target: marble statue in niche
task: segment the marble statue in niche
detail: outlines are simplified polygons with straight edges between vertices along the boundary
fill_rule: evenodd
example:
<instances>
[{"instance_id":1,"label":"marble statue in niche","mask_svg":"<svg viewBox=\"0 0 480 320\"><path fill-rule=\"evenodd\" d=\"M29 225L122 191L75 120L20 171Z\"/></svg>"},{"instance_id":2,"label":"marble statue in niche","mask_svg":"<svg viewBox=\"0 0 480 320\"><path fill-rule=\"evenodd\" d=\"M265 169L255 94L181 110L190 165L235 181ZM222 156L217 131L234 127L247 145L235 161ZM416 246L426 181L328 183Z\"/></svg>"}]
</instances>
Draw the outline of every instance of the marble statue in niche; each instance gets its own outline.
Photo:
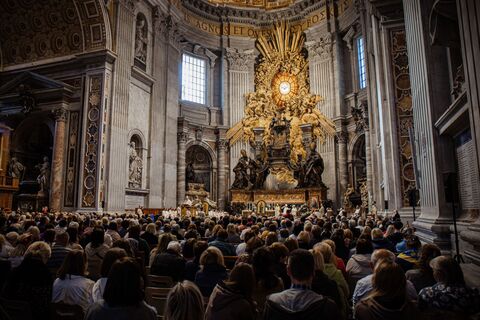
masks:
<instances>
[{"instance_id":1,"label":"marble statue in niche","mask_svg":"<svg viewBox=\"0 0 480 320\"><path fill-rule=\"evenodd\" d=\"M22 181L26 170L26 167L21 163L20 163L16 157L12 157L9 163L8 168L8 175L13 178L16 178Z\"/></svg>"},{"instance_id":2,"label":"marble statue in niche","mask_svg":"<svg viewBox=\"0 0 480 320\"><path fill-rule=\"evenodd\" d=\"M44 195L48 194L48 192L50 185L50 165L48 157L44 156L43 158L43 162L39 164L38 164L34 167L39 170L39 174L37 177L37 181L40 186L40 190L38 191L38 195Z\"/></svg>"},{"instance_id":3,"label":"marble statue in niche","mask_svg":"<svg viewBox=\"0 0 480 320\"><path fill-rule=\"evenodd\" d=\"M135 37L135 58L146 64L147 50L147 45L148 41L147 36L147 23L145 17L140 13L137 17Z\"/></svg>"},{"instance_id":4,"label":"marble statue in niche","mask_svg":"<svg viewBox=\"0 0 480 320\"><path fill-rule=\"evenodd\" d=\"M129 152L129 187L138 189L141 188L142 181L143 161L141 157L139 157L136 149L136 145L133 141L128 145L130 145Z\"/></svg>"}]
</instances>

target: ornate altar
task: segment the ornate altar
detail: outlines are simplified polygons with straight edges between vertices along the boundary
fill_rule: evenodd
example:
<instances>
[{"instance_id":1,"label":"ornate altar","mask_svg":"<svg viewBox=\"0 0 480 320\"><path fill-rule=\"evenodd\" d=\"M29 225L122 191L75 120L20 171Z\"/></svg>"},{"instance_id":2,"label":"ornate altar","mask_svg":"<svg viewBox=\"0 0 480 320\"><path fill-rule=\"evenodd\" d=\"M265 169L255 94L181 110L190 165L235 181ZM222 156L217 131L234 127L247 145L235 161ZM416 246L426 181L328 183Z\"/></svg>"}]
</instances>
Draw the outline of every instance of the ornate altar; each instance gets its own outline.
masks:
<instances>
[{"instance_id":1,"label":"ornate altar","mask_svg":"<svg viewBox=\"0 0 480 320\"><path fill-rule=\"evenodd\" d=\"M319 203L327 199L327 189L321 178L324 168L323 159L316 150L317 143L323 143L327 135L335 135L334 123L320 112L318 105L322 98L309 92L309 81L308 62L304 48L305 35L300 30L293 28L287 23L282 22L275 25L274 31L270 36L260 35L257 41L257 47L262 55L255 76L255 92L247 94L247 102L244 118L226 133L231 145L240 140L248 141L254 150L254 159L248 156L246 150L242 150L238 163L233 169L235 176L231 189L231 203L248 204L294 204Z\"/></svg>"}]
</instances>

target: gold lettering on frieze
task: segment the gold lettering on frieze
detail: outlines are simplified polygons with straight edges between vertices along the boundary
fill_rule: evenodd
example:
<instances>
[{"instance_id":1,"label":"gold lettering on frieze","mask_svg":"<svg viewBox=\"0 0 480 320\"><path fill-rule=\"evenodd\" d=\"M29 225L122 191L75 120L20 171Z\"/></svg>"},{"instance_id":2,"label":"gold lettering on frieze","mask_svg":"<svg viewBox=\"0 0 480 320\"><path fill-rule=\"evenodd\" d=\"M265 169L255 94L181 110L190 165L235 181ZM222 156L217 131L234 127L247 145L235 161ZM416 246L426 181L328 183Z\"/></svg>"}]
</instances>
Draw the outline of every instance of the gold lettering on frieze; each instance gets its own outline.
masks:
<instances>
[{"instance_id":1,"label":"gold lettering on frieze","mask_svg":"<svg viewBox=\"0 0 480 320\"><path fill-rule=\"evenodd\" d=\"M203 32L220 36L232 36L257 38L261 35L267 36L273 31L273 26L268 28L259 28L251 25L230 23L222 27L220 23L209 21L196 15L185 8L183 6L180 0L171 0L171 3L175 6L182 12L184 22ZM292 31L299 29L303 31L326 20L328 9L333 16L332 8L323 7L307 16L303 19L298 21L292 21L291 24ZM343 0L338 14L340 14L347 10L351 5L351 0Z\"/></svg>"}]
</instances>

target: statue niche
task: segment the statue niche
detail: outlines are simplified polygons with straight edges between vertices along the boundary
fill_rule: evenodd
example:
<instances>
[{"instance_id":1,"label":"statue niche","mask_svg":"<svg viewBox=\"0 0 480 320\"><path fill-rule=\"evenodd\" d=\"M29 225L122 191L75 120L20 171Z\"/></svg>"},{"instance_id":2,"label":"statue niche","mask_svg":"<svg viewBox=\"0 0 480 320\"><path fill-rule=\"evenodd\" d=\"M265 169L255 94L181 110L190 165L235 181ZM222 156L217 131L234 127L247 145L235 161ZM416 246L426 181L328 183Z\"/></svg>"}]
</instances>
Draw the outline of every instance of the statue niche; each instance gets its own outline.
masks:
<instances>
[{"instance_id":1,"label":"statue niche","mask_svg":"<svg viewBox=\"0 0 480 320\"><path fill-rule=\"evenodd\" d=\"M137 189L141 189L142 183L143 161L141 155L142 151L140 142L139 137L133 136L129 145L129 171L128 184L129 188Z\"/></svg>"},{"instance_id":2,"label":"statue niche","mask_svg":"<svg viewBox=\"0 0 480 320\"><path fill-rule=\"evenodd\" d=\"M135 41L135 62L139 61L142 68L145 69L147 55L148 33L148 28L146 19L143 14L139 13L137 16L136 24Z\"/></svg>"}]
</instances>

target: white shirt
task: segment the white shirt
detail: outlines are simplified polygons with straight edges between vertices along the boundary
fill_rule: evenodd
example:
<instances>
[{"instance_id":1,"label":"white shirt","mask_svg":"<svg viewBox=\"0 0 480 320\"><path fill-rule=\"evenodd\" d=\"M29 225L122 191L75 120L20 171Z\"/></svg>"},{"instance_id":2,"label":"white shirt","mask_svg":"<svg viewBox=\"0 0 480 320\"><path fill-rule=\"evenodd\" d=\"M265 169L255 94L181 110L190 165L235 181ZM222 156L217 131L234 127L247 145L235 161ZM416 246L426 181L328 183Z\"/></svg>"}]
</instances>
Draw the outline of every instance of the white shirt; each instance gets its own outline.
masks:
<instances>
[{"instance_id":1,"label":"white shirt","mask_svg":"<svg viewBox=\"0 0 480 320\"><path fill-rule=\"evenodd\" d=\"M52 297L52 302L62 302L66 304L79 305L86 311L91 303L93 303L92 293L92 289L95 283L91 280L81 276L71 275L66 275L66 278L63 280L59 278L56 279L53 284Z\"/></svg>"},{"instance_id":2,"label":"white shirt","mask_svg":"<svg viewBox=\"0 0 480 320\"><path fill-rule=\"evenodd\" d=\"M97 280L93 286L92 291L92 297L94 302L96 302L103 299L103 295L108 277L104 277Z\"/></svg>"}]
</instances>

